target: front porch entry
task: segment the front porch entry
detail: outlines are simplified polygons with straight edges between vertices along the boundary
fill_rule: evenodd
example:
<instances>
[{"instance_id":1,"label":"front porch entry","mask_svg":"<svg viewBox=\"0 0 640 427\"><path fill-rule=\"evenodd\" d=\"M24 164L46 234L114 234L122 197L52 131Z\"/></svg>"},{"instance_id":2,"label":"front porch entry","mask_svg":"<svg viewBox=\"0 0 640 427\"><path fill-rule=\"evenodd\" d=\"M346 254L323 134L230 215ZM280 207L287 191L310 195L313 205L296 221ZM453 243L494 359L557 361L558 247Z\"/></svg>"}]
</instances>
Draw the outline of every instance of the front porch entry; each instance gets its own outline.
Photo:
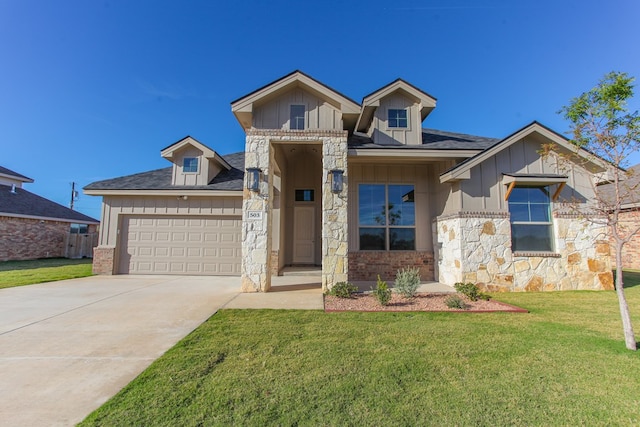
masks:
<instances>
[{"instance_id":1,"label":"front porch entry","mask_svg":"<svg viewBox=\"0 0 640 427\"><path fill-rule=\"evenodd\" d=\"M343 131L306 130L302 131L268 130L250 129L247 133L245 169L254 168L260 171L259 185L254 191L248 188L248 174L245 174L245 190L243 194L243 231L242 292L267 292L271 286L271 275L281 273L285 267L308 266L322 266L322 289L330 288L334 283L347 280L348 274L347 211L347 133ZM340 191L332 191L331 170L341 170L344 181Z\"/></svg>"}]
</instances>

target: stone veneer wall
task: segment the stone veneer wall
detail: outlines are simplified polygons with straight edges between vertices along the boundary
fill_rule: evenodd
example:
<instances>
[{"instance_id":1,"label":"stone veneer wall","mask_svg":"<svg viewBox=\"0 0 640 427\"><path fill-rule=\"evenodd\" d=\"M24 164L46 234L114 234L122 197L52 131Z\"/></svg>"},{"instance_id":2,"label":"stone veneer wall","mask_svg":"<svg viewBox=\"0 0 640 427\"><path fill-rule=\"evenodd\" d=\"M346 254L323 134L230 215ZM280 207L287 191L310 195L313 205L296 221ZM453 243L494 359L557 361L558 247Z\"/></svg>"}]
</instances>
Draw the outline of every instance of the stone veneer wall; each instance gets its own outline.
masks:
<instances>
[{"instance_id":1,"label":"stone veneer wall","mask_svg":"<svg viewBox=\"0 0 640 427\"><path fill-rule=\"evenodd\" d=\"M554 215L554 234L556 250L554 254L534 253L513 253L511 249L511 231L508 213L476 213L470 212L436 219L435 225L439 254L439 281L449 285L459 282L473 282L490 291L529 291L587 289L613 289L613 282L608 242L601 239L606 229L573 216Z\"/></svg>"},{"instance_id":2,"label":"stone veneer wall","mask_svg":"<svg viewBox=\"0 0 640 427\"><path fill-rule=\"evenodd\" d=\"M111 246L98 246L93 249L93 261L92 270L94 274L101 275L114 275L114 268L115 254L116 248Z\"/></svg>"},{"instance_id":3,"label":"stone veneer wall","mask_svg":"<svg viewBox=\"0 0 640 427\"><path fill-rule=\"evenodd\" d=\"M270 290L273 265L271 245L272 241L271 229L273 189L273 154L271 148L272 143L290 142L297 143L321 143L323 152L322 193L322 283L323 289L328 289L335 283L347 280L348 271L347 212L348 179L347 162L347 132L328 130L271 130L251 129L246 132L245 161L245 168L256 167L262 170L259 193L246 190L246 176L243 194L243 222L242 237L243 241L241 286L243 292L264 292ZM331 192L331 178L329 172L333 169L344 170L344 187L342 192L337 194ZM257 213L253 217L249 217L249 213Z\"/></svg>"},{"instance_id":4,"label":"stone veneer wall","mask_svg":"<svg viewBox=\"0 0 640 427\"><path fill-rule=\"evenodd\" d=\"M279 275L279 251L277 250L272 250L271 253L271 274L276 276Z\"/></svg>"},{"instance_id":5,"label":"stone veneer wall","mask_svg":"<svg viewBox=\"0 0 640 427\"><path fill-rule=\"evenodd\" d=\"M379 274L382 280L393 281L398 270L407 267L414 267L419 269L422 281L435 281L433 253L426 251L360 251L349 253L349 281L375 281Z\"/></svg>"},{"instance_id":6,"label":"stone veneer wall","mask_svg":"<svg viewBox=\"0 0 640 427\"><path fill-rule=\"evenodd\" d=\"M17 260L23 260L64 256L64 242L71 225L67 222L34 219L28 218L0 217L0 261Z\"/></svg>"}]
</instances>

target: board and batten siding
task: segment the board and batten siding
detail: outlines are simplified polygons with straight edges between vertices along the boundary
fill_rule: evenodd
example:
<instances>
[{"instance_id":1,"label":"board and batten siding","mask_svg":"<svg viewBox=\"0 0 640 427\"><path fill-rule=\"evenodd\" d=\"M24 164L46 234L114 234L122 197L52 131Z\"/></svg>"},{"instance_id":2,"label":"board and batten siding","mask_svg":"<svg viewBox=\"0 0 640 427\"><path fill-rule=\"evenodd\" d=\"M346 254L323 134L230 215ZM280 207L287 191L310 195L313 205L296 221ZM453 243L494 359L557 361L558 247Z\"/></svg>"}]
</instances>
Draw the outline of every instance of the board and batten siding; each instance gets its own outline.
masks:
<instances>
[{"instance_id":1,"label":"board and batten siding","mask_svg":"<svg viewBox=\"0 0 640 427\"><path fill-rule=\"evenodd\" d=\"M129 215L200 216L242 216L242 194L237 197L207 197L191 196L186 200L179 199L175 196L158 197L148 196L104 196L102 207L102 219L99 246L116 246L118 235L119 224L122 216Z\"/></svg>"},{"instance_id":2,"label":"board and batten siding","mask_svg":"<svg viewBox=\"0 0 640 427\"><path fill-rule=\"evenodd\" d=\"M359 251L358 192L359 184L413 184L415 193L416 241L416 251L433 251L430 206L430 198L429 165L377 164L351 164L349 168L348 175L349 207L348 212L349 234L349 251Z\"/></svg>"},{"instance_id":3,"label":"board and batten siding","mask_svg":"<svg viewBox=\"0 0 640 427\"><path fill-rule=\"evenodd\" d=\"M392 144L417 145L422 144L422 131L420 114L419 109L417 104L408 98L396 93L388 96L381 100L380 105L375 112L372 125L372 137L375 143L386 145ZM407 109L408 128L390 128L388 125L388 109Z\"/></svg>"},{"instance_id":4,"label":"board and batten siding","mask_svg":"<svg viewBox=\"0 0 640 427\"><path fill-rule=\"evenodd\" d=\"M182 186L197 185L207 185L221 170L221 168L212 162L205 158L202 152L196 148L192 147L181 150L174 161L172 173L172 185ZM184 157L198 158L198 172L194 173L183 173Z\"/></svg>"},{"instance_id":5,"label":"board and batten siding","mask_svg":"<svg viewBox=\"0 0 640 427\"><path fill-rule=\"evenodd\" d=\"M504 173L537 174L561 174L568 175L568 181L559 198L569 200L575 197L584 200L593 200L593 191L590 182L590 174L577 166L572 166L568 171L560 167L554 155L543 157L539 154L541 147L541 143L536 137L529 137L524 140L515 143L471 169L471 178L460 182L459 200L456 200L456 191L452 192L453 198L447 203L452 206L446 211L455 211L454 206L460 203L461 211L487 211L491 212L508 210L508 204L504 199L507 188L502 181ZM551 185L553 194L558 185Z\"/></svg>"},{"instance_id":6,"label":"board and batten siding","mask_svg":"<svg viewBox=\"0 0 640 427\"><path fill-rule=\"evenodd\" d=\"M332 105L302 89L298 88L288 92L281 96L262 105L256 107L253 116L253 126L258 129L279 129L286 130L290 129L289 123L290 119L290 105L305 105L305 129L339 130L343 130L343 125L340 111Z\"/></svg>"}]
</instances>

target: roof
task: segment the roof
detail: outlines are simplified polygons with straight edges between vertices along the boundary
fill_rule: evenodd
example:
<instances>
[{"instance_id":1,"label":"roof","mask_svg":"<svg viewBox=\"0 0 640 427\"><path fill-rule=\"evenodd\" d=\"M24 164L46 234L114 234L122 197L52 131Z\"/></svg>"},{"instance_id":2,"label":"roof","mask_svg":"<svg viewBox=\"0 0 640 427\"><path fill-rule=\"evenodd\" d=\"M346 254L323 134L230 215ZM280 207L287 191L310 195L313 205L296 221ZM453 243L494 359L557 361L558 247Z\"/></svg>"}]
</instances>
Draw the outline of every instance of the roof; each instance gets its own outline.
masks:
<instances>
[{"instance_id":1,"label":"roof","mask_svg":"<svg viewBox=\"0 0 640 427\"><path fill-rule=\"evenodd\" d=\"M629 209L640 207L640 164L631 167L627 170L625 180L620 182L620 189L622 192L622 209ZM602 200L610 204L615 203L615 184L611 183L597 187L597 190Z\"/></svg>"},{"instance_id":2,"label":"roof","mask_svg":"<svg viewBox=\"0 0 640 427\"><path fill-rule=\"evenodd\" d=\"M20 181L31 183L33 182L33 179L27 177L2 166L0 166L0 175L4 175L9 177L14 178Z\"/></svg>"},{"instance_id":3,"label":"roof","mask_svg":"<svg viewBox=\"0 0 640 427\"><path fill-rule=\"evenodd\" d=\"M242 191L243 187L244 169L244 152L237 153L221 156L229 165L230 169L221 171L208 185L192 186L177 186L171 184L172 179L172 166L164 168L136 174L100 181L92 183L84 187L84 190L200 190Z\"/></svg>"},{"instance_id":4,"label":"roof","mask_svg":"<svg viewBox=\"0 0 640 427\"><path fill-rule=\"evenodd\" d=\"M495 144L499 139L438 130L432 129L422 129L422 145L388 144L375 144L371 138L363 134L355 133L348 139L349 148L368 149L380 149L391 148L396 149L400 148L409 150L414 149L441 150L483 150Z\"/></svg>"},{"instance_id":5,"label":"roof","mask_svg":"<svg viewBox=\"0 0 640 427\"><path fill-rule=\"evenodd\" d=\"M467 159L441 174L440 179L440 183L462 179L469 179L471 168L481 163L490 157L505 149L529 135L535 133L539 134L571 153L573 153L588 159L602 171L606 171L609 165L598 157L595 157L587 151L572 144L567 138L536 121L534 121L503 139L496 142L474 156Z\"/></svg>"},{"instance_id":6,"label":"roof","mask_svg":"<svg viewBox=\"0 0 640 427\"><path fill-rule=\"evenodd\" d=\"M62 220L68 222L93 223L98 224L99 221L81 213L73 210L47 199L32 193L22 188L15 188L15 194L12 190L12 186L0 185L0 213L4 216L19 216L49 218Z\"/></svg>"}]
</instances>

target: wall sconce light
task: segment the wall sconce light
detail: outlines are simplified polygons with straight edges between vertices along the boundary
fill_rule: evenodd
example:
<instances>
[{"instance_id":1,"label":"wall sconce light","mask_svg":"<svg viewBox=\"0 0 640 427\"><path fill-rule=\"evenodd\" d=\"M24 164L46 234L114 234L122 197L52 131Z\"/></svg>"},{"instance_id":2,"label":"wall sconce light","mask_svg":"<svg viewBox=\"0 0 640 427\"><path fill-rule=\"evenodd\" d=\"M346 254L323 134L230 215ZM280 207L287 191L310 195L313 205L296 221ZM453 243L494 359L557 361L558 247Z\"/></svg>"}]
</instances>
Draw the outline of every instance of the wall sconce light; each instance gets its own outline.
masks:
<instances>
[{"instance_id":1,"label":"wall sconce light","mask_svg":"<svg viewBox=\"0 0 640 427\"><path fill-rule=\"evenodd\" d=\"M247 173L247 181L246 186L248 190L256 192L259 191L260 175L262 171L258 168L251 167L246 169Z\"/></svg>"},{"instance_id":2,"label":"wall sconce light","mask_svg":"<svg viewBox=\"0 0 640 427\"><path fill-rule=\"evenodd\" d=\"M187 200L188 198L188 196L187 195L183 195L181 196L177 196L177 199L180 200Z\"/></svg>"},{"instance_id":3,"label":"wall sconce light","mask_svg":"<svg viewBox=\"0 0 640 427\"><path fill-rule=\"evenodd\" d=\"M343 188L343 178L344 170L335 169L330 171L331 177L331 191L334 193L338 193L342 192Z\"/></svg>"}]
</instances>

